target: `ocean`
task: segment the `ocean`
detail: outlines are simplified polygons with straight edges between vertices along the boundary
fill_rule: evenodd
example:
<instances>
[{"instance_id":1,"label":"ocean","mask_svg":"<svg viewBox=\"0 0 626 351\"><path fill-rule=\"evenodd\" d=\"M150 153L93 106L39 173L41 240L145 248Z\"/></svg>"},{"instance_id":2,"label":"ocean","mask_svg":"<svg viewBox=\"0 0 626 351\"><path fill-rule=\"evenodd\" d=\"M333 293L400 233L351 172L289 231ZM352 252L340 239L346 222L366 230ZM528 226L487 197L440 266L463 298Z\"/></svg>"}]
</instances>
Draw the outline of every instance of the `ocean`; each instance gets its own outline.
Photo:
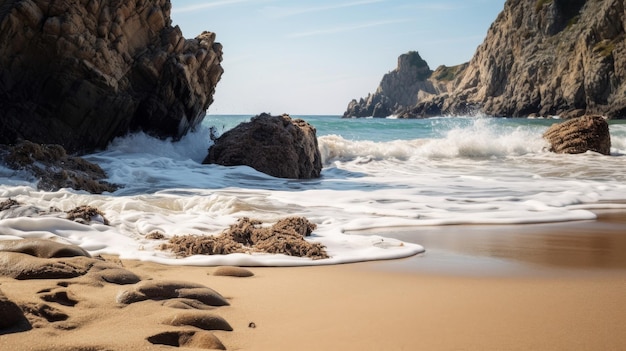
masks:
<instances>
[{"instance_id":1,"label":"ocean","mask_svg":"<svg viewBox=\"0 0 626 351\"><path fill-rule=\"evenodd\" d=\"M124 186L114 193L98 195L67 189L55 192L37 191L35 180L0 165L0 200L12 198L24 204L45 208L55 207L66 211L80 205L91 205L103 211L110 224L85 225L54 217L0 219L0 239L31 238L49 238L78 245L94 254L119 255L121 259L137 259L171 265L195 265L292 266L331 264L408 257L429 249L405 234L403 241L383 236L396 228L404 233L442 226L499 225L518 225L594 220L598 210L626 211L626 121L611 121L612 157L590 152L578 155L559 155L548 152L542 133L558 119L518 119L475 117L446 117L415 120L393 119L342 119L338 116L291 116L304 119L316 127L324 167L320 179L298 180L274 178L244 166L228 167L200 164L211 144L210 129L220 134L249 119L249 115L208 115L200 128L177 142L159 140L140 133L116 139L104 150L84 157L98 164L110 175L108 181ZM216 235L244 216L271 223L288 216L304 216L318 225L309 240L326 246L330 258L321 260L255 253L178 258L158 247L165 241L146 239L148 233L158 231L169 237L188 234Z\"/></svg>"}]
</instances>

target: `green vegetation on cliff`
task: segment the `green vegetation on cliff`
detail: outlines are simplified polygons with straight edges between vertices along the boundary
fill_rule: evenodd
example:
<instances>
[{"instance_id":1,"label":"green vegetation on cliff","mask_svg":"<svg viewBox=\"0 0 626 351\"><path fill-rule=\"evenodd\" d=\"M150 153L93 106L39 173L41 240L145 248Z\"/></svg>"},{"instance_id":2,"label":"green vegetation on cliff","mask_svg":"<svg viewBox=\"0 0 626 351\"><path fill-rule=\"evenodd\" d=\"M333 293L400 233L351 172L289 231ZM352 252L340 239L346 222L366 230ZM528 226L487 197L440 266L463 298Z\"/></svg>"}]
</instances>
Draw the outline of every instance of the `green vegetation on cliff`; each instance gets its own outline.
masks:
<instances>
[{"instance_id":1,"label":"green vegetation on cliff","mask_svg":"<svg viewBox=\"0 0 626 351\"><path fill-rule=\"evenodd\" d=\"M428 65L426 61L422 59L418 52L416 51L411 51L406 54L408 57L408 62L413 66L420 68L424 67L428 67Z\"/></svg>"},{"instance_id":2,"label":"green vegetation on cliff","mask_svg":"<svg viewBox=\"0 0 626 351\"><path fill-rule=\"evenodd\" d=\"M616 42L606 39L599 42L594 46L593 50L594 52L599 54L604 57L606 57L610 56L615 48L615 43Z\"/></svg>"},{"instance_id":3,"label":"green vegetation on cliff","mask_svg":"<svg viewBox=\"0 0 626 351\"><path fill-rule=\"evenodd\" d=\"M410 66L418 68L417 78L419 81L423 81L429 78L432 72L431 72L427 63L425 60L423 60L417 51L410 51L405 55L405 62Z\"/></svg>"},{"instance_id":4,"label":"green vegetation on cliff","mask_svg":"<svg viewBox=\"0 0 626 351\"><path fill-rule=\"evenodd\" d=\"M433 73L433 78L440 81L450 81L454 80L459 72L464 66L464 64L453 66L448 67L444 65L438 67Z\"/></svg>"},{"instance_id":5,"label":"green vegetation on cliff","mask_svg":"<svg viewBox=\"0 0 626 351\"><path fill-rule=\"evenodd\" d=\"M538 12L542 10L545 5L553 3L552 2L552 0L537 0L535 7L535 11Z\"/></svg>"}]
</instances>

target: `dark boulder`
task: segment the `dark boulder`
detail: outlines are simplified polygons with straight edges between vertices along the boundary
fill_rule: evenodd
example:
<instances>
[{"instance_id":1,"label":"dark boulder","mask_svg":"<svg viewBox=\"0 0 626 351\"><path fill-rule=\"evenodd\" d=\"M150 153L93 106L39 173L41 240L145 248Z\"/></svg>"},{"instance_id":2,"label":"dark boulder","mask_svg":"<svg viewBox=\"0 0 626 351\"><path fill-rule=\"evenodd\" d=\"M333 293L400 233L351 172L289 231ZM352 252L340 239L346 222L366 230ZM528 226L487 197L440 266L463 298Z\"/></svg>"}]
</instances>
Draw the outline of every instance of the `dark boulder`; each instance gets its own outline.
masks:
<instances>
[{"instance_id":1,"label":"dark boulder","mask_svg":"<svg viewBox=\"0 0 626 351\"><path fill-rule=\"evenodd\" d=\"M601 116L586 115L581 117L565 121L565 122L553 125L544 133L543 137L551 144L550 151L558 153L562 153L577 154L592 151L606 155L610 155L611 142L608 122Z\"/></svg>"},{"instance_id":2,"label":"dark boulder","mask_svg":"<svg viewBox=\"0 0 626 351\"><path fill-rule=\"evenodd\" d=\"M219 137L211 147L208 156L204 159L203 164L217 164L228 166L247 165L261 172L280 178L307 179L319 177L322 169L321 156L318 146L315 128L304 120L298 119L292 119L289 115L273 116L266 113L252 118L250 122L243 123Z\"/></svg>"},{"instance_id":3,"label":"dark boulder","mask_svg":"<svg viewBox=\"0 0 626 351\"><path fill-rule=\"evenodd\" d=\"M3 39L0 43L0 144L11 144L23 139L38 143L62 145L69 153L87 152L106 147L113 138L135 131L143 131L159 137L178 139L203 120L206 110L213 101L215 87L221 76L222 46L216 42L214 33L204 32L194 39L184 39L178 26L172 28L170 16L171 6L170 0L121 0L99 1L67 0L0 0L0 31Z\"/></svg>"}]
</instances>

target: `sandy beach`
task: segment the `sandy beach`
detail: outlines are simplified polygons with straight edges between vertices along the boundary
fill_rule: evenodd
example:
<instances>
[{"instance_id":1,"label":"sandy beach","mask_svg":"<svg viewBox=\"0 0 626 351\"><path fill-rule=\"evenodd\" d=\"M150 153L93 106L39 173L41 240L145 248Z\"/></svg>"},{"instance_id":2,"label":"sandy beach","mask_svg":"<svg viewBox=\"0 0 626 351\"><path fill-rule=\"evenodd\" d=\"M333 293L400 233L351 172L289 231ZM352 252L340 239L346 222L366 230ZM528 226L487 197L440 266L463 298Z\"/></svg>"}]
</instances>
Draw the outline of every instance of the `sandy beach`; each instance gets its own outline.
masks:
<instances>
[{"instance_id":1,"label":"sandy beach","mask_svg":"<svg viewBox=\"0 0 626 351\"><path fill-rule=\"evenodd\" d=\"M411 240L426 245L427 253L405 259L332 266L281 268L248 268L253 277L217 276L218 267L177 267L105 257L107 261L121 265L139 276L143 282L196 283L215 290L229 305L207 306L161 295L129 303L119 303L120 292L133 290L135 285L101 284L83 278L18 280L0 276L0 289L9 300L29 308L28 327L1 331L0 350L148 350L224 348L230 350L621 350L626 348L626 335L623 331L626 317L626 232L626 217L621 213L604 213L599 220L559 224L498 227L440 227L414 232ZM397 237L407 241L410 233L397 230Z\"/></svg>"},{"instance_id":2,"label":"sandy beach","mask_svg":"<svg viewBox=\"0 0 626 351\"><path fill-rule=\"evenodd\" d=\"M314 351L626 351L626 0L553 0L399 1L373 0L306 1L192 0L186 1L0 0L0 255L0 351L172 351L177 350Z\"/></svg>"}]
</instances>

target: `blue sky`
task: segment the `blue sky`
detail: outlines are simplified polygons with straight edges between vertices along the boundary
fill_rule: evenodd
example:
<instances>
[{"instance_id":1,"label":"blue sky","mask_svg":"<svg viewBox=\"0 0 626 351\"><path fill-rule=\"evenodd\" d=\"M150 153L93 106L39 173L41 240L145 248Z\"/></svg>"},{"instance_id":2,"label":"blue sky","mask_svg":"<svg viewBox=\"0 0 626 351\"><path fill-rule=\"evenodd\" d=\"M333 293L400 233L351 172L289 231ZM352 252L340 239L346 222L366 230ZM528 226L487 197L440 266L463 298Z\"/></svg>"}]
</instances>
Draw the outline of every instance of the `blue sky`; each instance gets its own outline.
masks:
<instances>
[{"instance_id":1,"label":"blue sky","mask_svg":"<svg viewBox=\"0 0 626 351\"><path fill-rule=\"evenodd\" d=\"M383 75L396 67L398 55L413 50L417 50L433 70L442 63L449 66L469 61L478 46L483 40L489 27L503 8L505 0L335 0L301 1L267 0L172 0L172 25L179 25L185 37L193 38L205 30L215 32L224 52L224 74L216 89L215 101L207 113L214 114L258 114L262 112L277 114L288 113L293 115L314 114L341 115L351 99L365 96L376 89Z\"/></svg>"}]
</instances>

